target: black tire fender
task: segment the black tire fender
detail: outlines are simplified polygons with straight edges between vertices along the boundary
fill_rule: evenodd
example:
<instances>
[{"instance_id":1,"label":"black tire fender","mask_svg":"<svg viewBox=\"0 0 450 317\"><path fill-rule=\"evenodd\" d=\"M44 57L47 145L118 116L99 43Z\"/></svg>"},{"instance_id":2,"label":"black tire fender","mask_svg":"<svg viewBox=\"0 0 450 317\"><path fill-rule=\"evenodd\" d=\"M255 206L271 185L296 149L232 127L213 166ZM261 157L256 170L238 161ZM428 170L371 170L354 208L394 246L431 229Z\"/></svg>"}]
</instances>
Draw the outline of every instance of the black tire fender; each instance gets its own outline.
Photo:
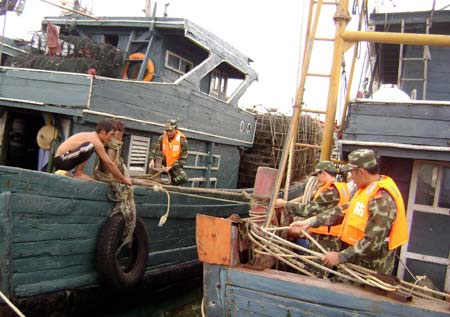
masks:
<instances>
[{"instance_id":1,"label":"black tire fender","mask_svg":"<svg viewBox=\"0 0 450 317\"><path fill-rule=\"evenodd\" d=\"M122 214L115 214L107 219L101 230L97 241L96 250L96 266L100 284L113 290L121 292L129 290L136 286L143 278L147 266L148 254L148 235L144 221L141 217L136 217L136 226L133 235L133 240L131 248L126 245L122 247L121 251L116 257L116 253L123 240L123 234L125 223Z\"/></svg>"}]
</instances>

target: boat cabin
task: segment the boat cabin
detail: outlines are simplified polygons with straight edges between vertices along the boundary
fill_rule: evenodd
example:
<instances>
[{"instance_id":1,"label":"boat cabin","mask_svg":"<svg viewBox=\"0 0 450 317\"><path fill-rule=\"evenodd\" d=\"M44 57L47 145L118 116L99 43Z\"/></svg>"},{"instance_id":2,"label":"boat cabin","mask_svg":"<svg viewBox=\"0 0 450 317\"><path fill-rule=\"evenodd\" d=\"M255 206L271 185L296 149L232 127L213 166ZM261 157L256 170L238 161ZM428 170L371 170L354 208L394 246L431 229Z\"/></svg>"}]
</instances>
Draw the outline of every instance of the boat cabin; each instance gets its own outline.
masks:
<instances>
[{"instance_id":1,"label":"boat cabin","mask_svg":"<svg viewBox=\"0 0 450 317\"><path fill-rule=\"evenodd\" d=\"M125 122L126 132L122 154L132 174L146 173L148 152L152 144L162 132L163 123L169 119L176 119L180 129L189 139L189 155L186 170L190 180L188 186L236 188L241 148L252 147L256 122L255 115L238 108L238 101L252 82L257 79L257 75L250 65L251 59L211 33L190 21L178 18L161 18L107 17L96 19L85 17L47 17L43 22L43 30L51 29L50 23L59 27L59 42L61 46L61 53L51 57L45 54L47 39L47 33L36 33L31 40L31 53L10 58L0 74L0 111L5 114L0 121L4 140L1 153L1 164L37 170L46 169L40 158L46 163L51 153L42 154L36 140L39 130L46 125L55 126L58 131L56 139L60 142L74 133L93 130L97 121L107 118L116 119Z\"/></svg>"},{"instance_id":2,"label":"boat cabin","mask_svg":"<svg viewBox=\"0 0 450 317\"><path fill-rule=\"evenodd\" d=\"M376 92L373 98L354 100L350 105L341 142L344 157L353 150L359 148L369 148L375 150L380 158L381 173L391 176L397 183L404 197L410 236L409 242L401 248L397 273L400 278L411 280L408 269L416 276L426 275L439 290L450 291L450 213L450 91L448 85L449 79L450 47L441 47L383 44L377 44L374 51L379 54L374 55L375 61L368 91L383 84L394 84L412 98L395 99L398 94L382 94L382 98L376 98ZM422 12L375 14L371 17L375 31L445 34L450 34L450 11L437 11L435 12Z\"/></svg>"}]
</instances>

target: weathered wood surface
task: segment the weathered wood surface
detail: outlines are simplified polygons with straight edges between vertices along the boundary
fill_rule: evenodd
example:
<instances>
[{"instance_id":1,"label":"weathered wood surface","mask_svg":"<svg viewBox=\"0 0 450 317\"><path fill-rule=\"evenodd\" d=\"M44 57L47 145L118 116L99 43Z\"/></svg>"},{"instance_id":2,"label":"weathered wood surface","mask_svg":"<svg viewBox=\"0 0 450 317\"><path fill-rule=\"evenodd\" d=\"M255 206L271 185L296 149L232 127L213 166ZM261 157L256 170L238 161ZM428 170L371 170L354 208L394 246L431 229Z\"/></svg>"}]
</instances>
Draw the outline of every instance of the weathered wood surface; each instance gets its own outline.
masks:
<instances>
[{"instance_id":1,"label":"weathered wood surface","mask_svg":"<svg viewBox=\"0 0 450 317\"><path fill-rule=\"evenodd\" d=\"M435 104L431 103L391 103L361 100L351 103L344 133L343 140L349 142L343 144L343 152L349 152L365 145L352 144L352 141L375 142L381 144L372 148L382 156L388 156L418 159L433 159L446 161L450 160L450 151L439 151L425 148L429 146L448 148L450 137L450 104L446 103ZM405 148L382 145L384 143L394 143L404 145L423 146L424 148Z\"/></svg>"},{"instance_id":2,"label":"weathered wood surface","mask_svg":"<svg viewBox=\"0 0 450 317\"><path fill-rule=\"evenodd\" d=\"M2 98L7 98L40 102L50 105L64 105L65 107L84 108L88 104L91 79L89 75L74 74L50 71L35 70L15 68L3 67L0 73L0 94Z\"/></svg>"},{"instance_id":3,"label":"weathered wood surface","mask_svg":"<svg viewBox=\"0 0 450 317\"><path fill-rule=\"evenodd\" d=\"M183 132L188 132L188 136L193 138L220 143L247 146L252 146L256 117L252 114L239 109L207 95L176 84L169 84L138 82L131 83L127 81L115 81L104 79L97 79L94 85L90 110L105 113L132 118L149 122L157 123L146 127L149 131L160 133L163 123L169 119L177 119ZM241 121L245 127L250 123L251 127L250 131L240 131Z\"/></svg>"},{"instance_id":4,"label":"weathered wood surface","mask_svg":"<svg viewBox=\"0 0 450 317\"><path fill-rule=\"evenodd\" d=\"M378 103L355 103L351 104L349 118L345 132L344 138L365 141L374 141L395 142L408 144L442 146L448 146L448 141L450 138L450 105L414 104L394 104Z\"/></svg>"},{"instance_id":5,"label":"weathered wood surface","mask_svg":"<svg viewBox=\"0 0 450 317\"><path fill-rule=\"evenodd\" d=\"M408 317L415 316L439 317L450 316L448 304L416 298L411 303L402 303L384 296L378 295L356 286L342 284L301 276L296 274L271 270L255 271L238 267L230 268L223 266L204 264L204 291L206 315L210 317L219 316L318 316L400 316Z\"/></svg>"},{"instance_id":6,"label":"weathered wood surface","mask_svg":"<svg viewBox=\"0 0 450 317\"><path fill-rule=\"evenodd\" d=\"M107 198L108 184L100 182L76 180L66 177L9 167L0 167L0 247L0 289L11 296L23 297L65 289L96 285L97 279L95 268L95 252L97 236L113 205ZM217 216L226 216L233 212L243 212L248 209L245 205L234 204L171 193L170 215L167 221L162 227L158 227L159 218L167 211L167 195L162 192L155 192L150 188L135 186L137 213L145 221L149 236L149 248L147 273L197 260L195 241L195 215L199 212Z\"/></svg>"},{"instance_id":7,"label":"weathered wood surface","mask_svg":"<svg viewBox=\"0 0 450 317\"><path fill-rule=\"evenodd\" d=\"M211 317L216 316L319 316L400 316L408 317L415 316L446 317L450 316L448 304L416 298L411 302L407 303L398 302L385 296L378 295L357 286L348 285L321 280L290 273L271 270L255 271L239 267L230 268L223 266L204 264L204 278L205 282L204 291L206 315Z\"/></svg>"}]
</instances>

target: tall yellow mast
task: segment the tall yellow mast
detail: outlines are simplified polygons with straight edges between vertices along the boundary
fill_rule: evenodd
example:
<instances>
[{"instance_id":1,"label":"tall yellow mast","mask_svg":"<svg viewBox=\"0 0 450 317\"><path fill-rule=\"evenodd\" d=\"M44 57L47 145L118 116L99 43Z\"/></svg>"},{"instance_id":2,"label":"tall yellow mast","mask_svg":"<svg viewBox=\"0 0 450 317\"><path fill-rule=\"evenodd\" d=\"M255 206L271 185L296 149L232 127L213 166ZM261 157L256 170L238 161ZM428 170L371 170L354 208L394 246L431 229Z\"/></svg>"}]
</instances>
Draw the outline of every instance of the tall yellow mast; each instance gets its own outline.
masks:
<instances>
[{"instance_id":1,"label":"tall yellow mast","mask_svg":"<svg viewBox=\"0 0 450 317\"><path fill-rule=\"evenodd\" d=\"M334 16L336 26L331 75L328 96L324 131L323 134L323 139L321 151L321 160L328 160L330 157L333 139L334 125L336 114L337 103L339 94L339 86L341 65L342 63L344 51L344 40L341 36L341 34L345 29L348 23L352 19L348 11L348 0L341 0L338 5L336 14Z\"/></svg>"}]
</instances>

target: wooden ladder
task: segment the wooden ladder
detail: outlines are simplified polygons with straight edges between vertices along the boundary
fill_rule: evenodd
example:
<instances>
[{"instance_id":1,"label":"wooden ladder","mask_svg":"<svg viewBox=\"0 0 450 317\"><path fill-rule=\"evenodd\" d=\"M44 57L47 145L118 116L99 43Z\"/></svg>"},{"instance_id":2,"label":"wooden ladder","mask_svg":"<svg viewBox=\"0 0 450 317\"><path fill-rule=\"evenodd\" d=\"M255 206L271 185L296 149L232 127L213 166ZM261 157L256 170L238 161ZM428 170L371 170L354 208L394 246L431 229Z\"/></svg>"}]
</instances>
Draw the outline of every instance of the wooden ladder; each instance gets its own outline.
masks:
<instances>
[{"instance_id":1,"label":"wooden ladder","mask_svg":"<svg viewBox=\"0 0 450 317\"><path fill-rule=\"evenodd\" d=\"M134 29L131 33L126 47L126 51L125 58L124 62L141 62L141 64L138 75L136 80L142 80L146 72L148 60L150 59L150 52L155 35L154 25L155 23L155 19L156 13L157 3L154 4L152 15L153 20L150 25L149 30L137 38ZM130 54L135 47L141 47L146 44L145 54L144 52L145 57L142 59L129 59Z\"/></svg>"},{"instance_id":2,"label":"wooden ladder","mask_svg":"<svg viewBox=\"0 0 450 317\"><path fill-rule=\"evenodd\" d=\"M431 59L431 56L428 44L423 46L423 57L403 57L404 49L404 44L400 44L399 57L398 75L398 79L397 84L399 88L403 88L404 83L408 81L411 82L422 82L422 99L425 100L427 93L427 83L428 63ZM403 77L403 67L405 62L423 62L423 78L407 78ZM430 19L426 19L426 34L429 34L430 24ZM406 20L402 19L401 24L401 33L405 33L405 21Z\"/></svg>"}]
</instances>

